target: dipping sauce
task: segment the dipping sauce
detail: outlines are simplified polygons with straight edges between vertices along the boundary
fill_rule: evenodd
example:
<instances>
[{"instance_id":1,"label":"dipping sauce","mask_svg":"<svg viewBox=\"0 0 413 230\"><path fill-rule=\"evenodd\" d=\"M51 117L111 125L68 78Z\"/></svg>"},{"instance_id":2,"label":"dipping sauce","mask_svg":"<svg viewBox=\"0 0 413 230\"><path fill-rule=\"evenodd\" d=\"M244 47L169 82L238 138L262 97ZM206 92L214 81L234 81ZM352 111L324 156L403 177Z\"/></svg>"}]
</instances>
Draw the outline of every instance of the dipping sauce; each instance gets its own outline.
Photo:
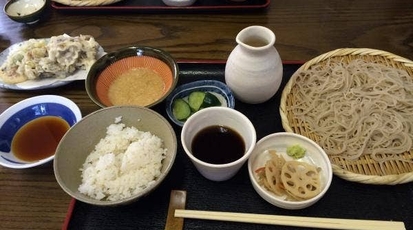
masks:
<instances>
[{"instance_id":1,"label":"dipping sauce","mask_svg":"<svg viewBox=\"0 0 413 230\"><path fill-rule=\"evenodd\" d=\"M113 82L110 86L108 92L108 97L113 105L136 105L145 106L150 104L154 102L158 99L164 94L165 88L165 84L162 78L159 74L152 70L147 68L135 68L129 70L121 75L116 79Z\"/></svg>"},{"instance_id":2,"label":"dipping sauce","mask_svg":"<svg viewBox=\"0 0 413 230\"><path fill-rule=\"evenodd\" d=\"M210 126L203 129L195 135L191 145L192 149L192 154L197 158L202 161L213 164L224 164L229 163L235 161L239 159L244 155L245 151L245 144L243 138L237 132L230 128L223 126L215 125L217 126Z\"/></svg>"},{"instance_id":3,"label":"dipping sauce","mask_svg":"<svg viewBox=\"0 0 413 230\"><path fill-rule=\"evenodd\" d=\"M53 155L54 154L58 144L62 138L65 133L69 130L70 126L65 120L59 117L51 116L43 116L45 117L40 117L29 122L20 128L16 133L12 141L11 149L17 159L30 162L41 160Z\"/></svg>"}]
</instances>

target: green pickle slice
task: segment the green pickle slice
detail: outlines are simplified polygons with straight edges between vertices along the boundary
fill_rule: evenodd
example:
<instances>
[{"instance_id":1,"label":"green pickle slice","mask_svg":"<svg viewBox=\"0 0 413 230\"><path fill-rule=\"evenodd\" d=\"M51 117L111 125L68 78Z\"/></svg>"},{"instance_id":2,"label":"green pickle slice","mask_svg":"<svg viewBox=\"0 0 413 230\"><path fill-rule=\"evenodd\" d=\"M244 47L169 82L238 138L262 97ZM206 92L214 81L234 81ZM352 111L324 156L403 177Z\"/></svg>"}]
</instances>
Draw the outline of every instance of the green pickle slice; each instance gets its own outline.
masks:
<instances>
[{"instance_id":1,"label":"green pickle slice","mask_svg":"<svg viewBox=\"0 0 413 230\"><path fill-rule=\"evenodd\" d=\"M187 119L191 114L191 109L187 102L184 100L180 98L177 98L173 103L172 112L175 118L178 120L182 121Z\"/></svg>"},{"instance_id":2,"label":"green pickle slice","mask_svg":"<svg viewBox=\"0 0 413 230\"><path fill-rule=\"evenodd\" d=\"M221 104L220 100L213 94L212 93L206 92L204 97L203 102L201 106L201 108L205 108L213 106L220 106Z\"/></svg>"},{"instance_id":3,"label":"green pickle slice","mask_svg":"<svg viewBox=\"0 0 413 230\"><path fill-rule=\"evenodd\" d=\"M221 104L220 100L213 94L209 92L195 91L191 93L190 94L188 98L189 105L191 108L193 112L195 112L203 108L205 108L213 106L220 106Z\"/></svg>"},{"instance_id":4,"label":"green pickle slice","mask_svg":"<svg viewBox=\"0 0 413 230\"><path fill-rule=\"evenodd\" d=\"M201 109L213 106L222 106L221 101L213 94L209 92L198 91L194 91L189 94L188 98L179 98L174 100L172 107L172 112L174 116L177 120L184 121L195 112L199 111Z\"/></svg>"},{"instance_id":5,"label":"green pickle slice","mask_svg":"<svg viewBox=\"0 0 413 230\"><path fill-rule=\"evenodd\" d=\"M189 105L194 112L198 111L203 103L205 96L205 92L199 91L195 91L191 92L188 98Z\"/></svg>"}]
</instances>

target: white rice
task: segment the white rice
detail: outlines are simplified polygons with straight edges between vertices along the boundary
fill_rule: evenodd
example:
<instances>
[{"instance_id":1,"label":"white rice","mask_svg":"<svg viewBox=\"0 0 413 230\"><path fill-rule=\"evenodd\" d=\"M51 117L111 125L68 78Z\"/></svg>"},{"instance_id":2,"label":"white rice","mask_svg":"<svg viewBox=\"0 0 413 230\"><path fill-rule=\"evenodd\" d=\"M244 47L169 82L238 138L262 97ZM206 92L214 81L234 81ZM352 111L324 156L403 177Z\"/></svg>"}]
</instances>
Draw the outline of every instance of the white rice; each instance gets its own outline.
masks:
<instances>
[{"instance_id":1,"label":"white rice","mask_svg":"<svg viewBox=\"0 0 413 230\"><path fill-rule=\"evenodd\" d=\"M155 182L161 173L162 161L165 157L167 149L163 148L163 141L158 137L148 132L139 131L136 127L128 127L124 124L119 122L122 120L116 117L115 123L107 127L106 136L96 145L94 150L90 153L81 169L82 173L82 183L78 189L82 193L98 200L103 199L113 201L127 198L140 192Z\"/></svg>"}]
</instances>

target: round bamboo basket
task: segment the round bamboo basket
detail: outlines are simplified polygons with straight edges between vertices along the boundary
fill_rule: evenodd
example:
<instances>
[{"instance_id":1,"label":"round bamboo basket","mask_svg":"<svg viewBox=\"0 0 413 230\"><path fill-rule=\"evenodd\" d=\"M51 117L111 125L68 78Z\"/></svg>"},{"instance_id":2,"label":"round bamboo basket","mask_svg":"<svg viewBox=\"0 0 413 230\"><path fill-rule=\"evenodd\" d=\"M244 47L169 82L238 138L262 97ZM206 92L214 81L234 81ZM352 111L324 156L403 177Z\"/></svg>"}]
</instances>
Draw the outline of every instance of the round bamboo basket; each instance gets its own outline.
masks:
<instances>
[{"instance_id":1,"label":"round bamboo basket","mask_svg":"<svg viewBox=\"0 0 413 230\"><path fill-rule=\"evenodd\" d=\"M53 1L64 5L71 6L100 6L113 4L119 2L123 0L51 0Z\"/></svg>"},{"instance_id":2,"label":"round bamboo basket","mask_svg":"<svg viewBox=\"0 0 413 230\"><path fill-rule=\"evenodd\" d=\"M413 78L413 61L407 59L384 51L365 48L344 48L331 51L314 58L303 65L295 72L285 87L282 93L280 105L280 113L283 127L285 131L297 133L305 136L317 142L320 138L310 130L309 126L295 119L289 108L297 102L294 96L295 88L295 79L299 72L306 70L316 64L322 64L327 60L339 58L343 62L348 63L352 60L357 59L363 59L370 62L380 63L385 65L404 70ZM333 169L335 175L344 179L350 181L368 184L381 184L392 185L405 183L413 181L413 149L400 155L406 159L411 161L409 162L393 160L380 163L374 160L368 155L364 155L355 160L347 160L341 157L335 157L329 156Z\"/></svg>"}]
</instances>

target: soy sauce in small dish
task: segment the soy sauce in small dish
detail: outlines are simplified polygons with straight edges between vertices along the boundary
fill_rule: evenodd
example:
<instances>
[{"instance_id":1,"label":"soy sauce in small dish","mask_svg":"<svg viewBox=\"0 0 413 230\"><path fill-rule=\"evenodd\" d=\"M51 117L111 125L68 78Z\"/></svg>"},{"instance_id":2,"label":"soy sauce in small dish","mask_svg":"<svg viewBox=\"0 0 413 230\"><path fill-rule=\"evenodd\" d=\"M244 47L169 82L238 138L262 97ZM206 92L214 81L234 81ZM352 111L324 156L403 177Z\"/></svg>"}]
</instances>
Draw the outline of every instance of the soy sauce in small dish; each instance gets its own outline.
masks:
<instances>
[{"instance_id":1,"label":"soy sauce in small dish","mask_svg":"<svg viewBox=\"0 0 413 230\"><path fill-rule=\"evenodd\" d=\"M224 164L229 163L235 161L239 159L244 155L245 151L245 144L243 139L239 133L232 129L228 127L215 125L204 128L196 134L192 142L191 146L192 150L192 154L198 159L204 162L215 164Z\"/></svg>"},{"instance_id":2,"label":"soy sauce in small dish","mask_svg":"<svg viewBox=\"0 0 413 230\"><path fill-rule=\"evenodd\" d=\"M57 146L65 133L69 130L70 126L65 120L59 117L51 116L43 116L35 119L27 123L20 128L16 133L12 141L11 149L16 158L24 161L31 162L41 160L53 155L55 153Z\"/></svg>"}]
</instances>

